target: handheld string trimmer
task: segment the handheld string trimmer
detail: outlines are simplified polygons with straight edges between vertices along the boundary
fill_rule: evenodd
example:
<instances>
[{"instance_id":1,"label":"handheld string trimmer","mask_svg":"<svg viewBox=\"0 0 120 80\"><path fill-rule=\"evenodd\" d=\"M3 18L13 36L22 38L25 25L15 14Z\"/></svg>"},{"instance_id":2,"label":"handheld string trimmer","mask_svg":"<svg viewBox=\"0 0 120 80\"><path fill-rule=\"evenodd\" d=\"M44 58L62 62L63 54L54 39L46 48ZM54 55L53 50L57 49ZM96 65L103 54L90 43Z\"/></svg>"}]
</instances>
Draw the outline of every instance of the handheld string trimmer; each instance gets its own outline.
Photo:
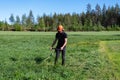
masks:
<instances>
[{"instance_id":1,"label":"handheld string trimmer","mask_svg":"<svg viewBox=\"0 0 120 80\"><path fill-rule=\"evenodd\" d=\"M53 51L49 56L43 59L43 62L50 58L53 54ZM53 48L51 49L54 50L59 50L61 49Z\"/></svg>"},{"instance_id":2,"label":"handheld string trimmer","mask_svg":"<svg viewBox=\"0 0 120 80\"><path fill-rule=\"evenodd\" d=\"M45 58L41 60L41 64L42 63L47 60L52 56L53 56L53 53L55 52L51 52L51 54ZM54 50L59 50L61 49L53 48L51 49Z\"/></svg>"}]
</instances>

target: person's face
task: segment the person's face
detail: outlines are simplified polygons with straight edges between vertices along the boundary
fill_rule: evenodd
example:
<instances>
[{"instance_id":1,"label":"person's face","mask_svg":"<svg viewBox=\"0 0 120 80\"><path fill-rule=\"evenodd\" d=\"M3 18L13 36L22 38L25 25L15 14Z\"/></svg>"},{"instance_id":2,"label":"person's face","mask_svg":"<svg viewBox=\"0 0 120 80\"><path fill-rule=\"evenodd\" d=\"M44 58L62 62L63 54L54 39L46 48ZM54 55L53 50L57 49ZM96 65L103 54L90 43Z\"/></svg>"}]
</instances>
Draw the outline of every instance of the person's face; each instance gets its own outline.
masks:
<instances>
[{"instance_id":1,"label":"person's face","mask_svg":"<svg viewBox=\"0 0 120 80\"><path fill-rule=\"evenodd\" d=\"M60 33L62 33L62 31L57 31Z\"/></svg>"}]
</instances>

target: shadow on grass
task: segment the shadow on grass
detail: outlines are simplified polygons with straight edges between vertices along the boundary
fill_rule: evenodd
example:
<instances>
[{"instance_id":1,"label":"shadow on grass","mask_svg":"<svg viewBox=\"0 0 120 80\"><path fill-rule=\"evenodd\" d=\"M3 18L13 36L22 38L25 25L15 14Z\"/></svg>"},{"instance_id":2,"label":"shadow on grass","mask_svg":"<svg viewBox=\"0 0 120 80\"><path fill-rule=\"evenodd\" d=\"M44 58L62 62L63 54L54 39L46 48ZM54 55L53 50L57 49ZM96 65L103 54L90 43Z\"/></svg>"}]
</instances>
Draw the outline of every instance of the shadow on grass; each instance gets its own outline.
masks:
<instances>
[{"instance_id":1,"label":"shadow on grass","mask_svg":"<svg viewBox=\"0 0 120 80\"><path fill-rule=\"evenodd\" d=\"M8 58L12 61L17 61L19 59L12 57Z\"/></svg>"},{"instance_id":2,"label":"shadow on grass","mask_svg":"<svg viewBox=\"0 0 120 80\"><path fill-rule=\"evenodd\" d=\"M34 59L37 64L39 64L43 62L45 60L43 59L45 58L37 57Z\"/></svg>"}]
</instances>

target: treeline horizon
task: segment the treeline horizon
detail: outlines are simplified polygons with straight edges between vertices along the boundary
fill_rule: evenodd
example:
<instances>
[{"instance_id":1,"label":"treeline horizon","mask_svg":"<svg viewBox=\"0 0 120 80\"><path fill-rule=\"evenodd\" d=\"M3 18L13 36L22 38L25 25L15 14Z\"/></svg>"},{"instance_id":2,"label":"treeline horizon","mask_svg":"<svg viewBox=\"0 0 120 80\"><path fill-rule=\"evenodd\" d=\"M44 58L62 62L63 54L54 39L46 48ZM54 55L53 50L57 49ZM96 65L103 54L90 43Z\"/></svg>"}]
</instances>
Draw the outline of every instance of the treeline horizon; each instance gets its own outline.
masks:
<instances>
[{"instance_id":1,"label":"treeline horizon","mask_svg":"<svg viewBox=\"0 0 120 80\"><path fill-rule=\"evenodd\" d=\"M59 14L55 13L53 15L49 15L43 14L43 16L37 16L36 21L32 11L31 9L28 15L24 14L23 14L21 18L18 16L14 16L12 13L9 18L10 24L6 21L0 21L0 31L56 31L57 25L59 24L63 25L65 30L68 31L120 31L120 7L116 2L115 6L110 6L106 7L105 3L102 8L101 8L99 4L96 4L95 9L93 9L91 8L91 4L88 3L86 9L87 9L86 12L79 13L75 13L69 14L71 13L61 14L63 13Z\"/></svg>"}]
</instances>

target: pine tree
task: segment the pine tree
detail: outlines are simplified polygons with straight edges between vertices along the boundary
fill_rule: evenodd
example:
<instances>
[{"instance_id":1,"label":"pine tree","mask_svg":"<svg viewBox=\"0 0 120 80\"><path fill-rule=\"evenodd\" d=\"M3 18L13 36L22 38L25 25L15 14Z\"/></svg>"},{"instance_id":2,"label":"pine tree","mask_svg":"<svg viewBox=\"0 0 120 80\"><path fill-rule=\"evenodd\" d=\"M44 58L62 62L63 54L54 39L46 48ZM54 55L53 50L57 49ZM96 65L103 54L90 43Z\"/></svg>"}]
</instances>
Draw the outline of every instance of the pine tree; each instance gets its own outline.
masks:
<instances>
[{"instance_id":1,"label":"pine tree","mask_svg":"<svg viewBox=\"0 0 120 80\"><path fill-rule=\"evenodd\" d=\"M27 27L31 29L31 30L34 29L34 17L32 11L30 10L29 14L26 21Z\"/></svg>"},{"instance_id":2,"label":"pine tree","mask_svg":"<svg viewBox=\"0 0 120 80\"><path fill-rule=\"evenodd\" d=\"M14 24L15 20L13 15L12 13L9 19L12 25Z\"/></svg>"},{"instance_id":3,"label":"pine tree","mask_svg":"<svg viewBox=\"0 0 120 80\"><path fill-rule=\"evenodd\" d=\"M27 23L26 25L26 21L27 19L26 14L23 14L22 17L21 24L22 22L22 26L25 30Z\"/></svg>"}]
</instances>

